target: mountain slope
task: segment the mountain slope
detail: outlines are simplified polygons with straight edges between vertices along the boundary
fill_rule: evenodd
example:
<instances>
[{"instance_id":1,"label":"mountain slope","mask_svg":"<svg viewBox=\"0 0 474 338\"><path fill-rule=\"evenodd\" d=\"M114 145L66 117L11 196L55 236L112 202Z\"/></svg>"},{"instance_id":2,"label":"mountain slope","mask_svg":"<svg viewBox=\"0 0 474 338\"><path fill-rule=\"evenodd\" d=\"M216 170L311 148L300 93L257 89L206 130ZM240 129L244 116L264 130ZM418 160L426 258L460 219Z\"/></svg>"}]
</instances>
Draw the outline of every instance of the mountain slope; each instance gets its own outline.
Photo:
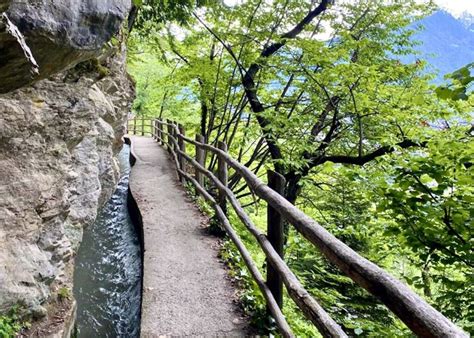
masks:
<instances>
[{"instance_id":1,"label":"mountain slope","mask_svg":"<svg viewBox=\"0 0 474 338\"><path fill-rule=\"evenodd\" d=\"M417 33L414 38L423 43L416 48L421 54L421 58L427 60L430 65L428 70L439 74L438 81L442 80L443 75L454 71L469 63L474 61L474 32L465 26L461 20L458 20L448 13L444 11L438 11L418 23L425 27L421 32Z\"/></svg>"}]
</instances>

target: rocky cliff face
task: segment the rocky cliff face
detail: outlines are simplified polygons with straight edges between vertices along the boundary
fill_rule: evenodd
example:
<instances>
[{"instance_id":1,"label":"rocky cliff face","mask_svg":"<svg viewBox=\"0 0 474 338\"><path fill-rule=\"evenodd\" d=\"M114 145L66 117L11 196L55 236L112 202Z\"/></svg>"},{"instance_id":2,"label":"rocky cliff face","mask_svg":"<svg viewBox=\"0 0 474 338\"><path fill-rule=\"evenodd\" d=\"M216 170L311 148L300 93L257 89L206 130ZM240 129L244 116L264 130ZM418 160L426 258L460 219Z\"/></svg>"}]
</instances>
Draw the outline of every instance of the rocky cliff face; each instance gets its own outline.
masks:
<instances>
[{"instance_id":1,"label":"rocky cliff face","mask_svg":"<svg viewBox=\"0 0 474 338\"><path fill-rule=\"evenodd\" d=\"M1 76L0 93L7 92L56 73L69 67L74 63L86 60L94 56L101 47L116 33L127 16L131 5L130 0L50 0L46 1L28 0L0 0L0 10L8 9L2 14L0 28L0 72ZM10 31L16 28L20 31L26 42L26 46L31 50L32 58L24 56L29 52L18 43L18 38ZM14 27L8 27L11 22Z\"/></svg>"},{"instance_id":2,"label":"rocky cliff face","mask_svg":"<svg viewBox=\"0 0 474 338\"><path fill-rule=\"evenodd\" d=\"M0 0L0 10L10 4L7 16L26 38L25 41L38 63L40 76L31 78L31 65L23 52L18 52L18 41L4 42L9 34L5 25L0 26L0 91L5 91L22 86L35 80L56 74L26 87L0 94L0 314L16 304L23 304L35 317L44 317L50 311L59 288L70 288L73 269L73 259L82 237L82 229L94 221L98 210L108 199L115 188L118 176L118 167L114 156L121 148L127 114L133 97L133 86L126 73L125 64L125 51L120 34L114 46L102 47L105 41L118 31L130 6L130 1L92 0L10 1ZM67 71L57 72L95 55L92 60L81 63ZM26 9L25 15L17 14Z\"/></svg>"}]
</instances>

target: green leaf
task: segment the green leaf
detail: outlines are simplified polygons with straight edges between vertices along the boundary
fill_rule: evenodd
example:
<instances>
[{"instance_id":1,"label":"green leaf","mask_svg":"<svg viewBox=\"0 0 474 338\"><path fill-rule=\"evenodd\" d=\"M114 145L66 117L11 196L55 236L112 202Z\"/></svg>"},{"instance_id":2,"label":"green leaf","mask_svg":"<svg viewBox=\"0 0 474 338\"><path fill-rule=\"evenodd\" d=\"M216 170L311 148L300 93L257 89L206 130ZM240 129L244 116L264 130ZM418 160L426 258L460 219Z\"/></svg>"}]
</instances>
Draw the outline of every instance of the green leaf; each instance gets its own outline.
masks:
<instances>
[{"instance_id":1,"label":"green leaf","mask_svg":"<svg viewBox=\"0 0 474 338\"><path fill-rule=\"evenodd\" d=\"M424 174L420 176L420 181L424 184L426 184L432 181L433 181L433 177L432 179L428 174Z\"/></svg>"}]
</instances>

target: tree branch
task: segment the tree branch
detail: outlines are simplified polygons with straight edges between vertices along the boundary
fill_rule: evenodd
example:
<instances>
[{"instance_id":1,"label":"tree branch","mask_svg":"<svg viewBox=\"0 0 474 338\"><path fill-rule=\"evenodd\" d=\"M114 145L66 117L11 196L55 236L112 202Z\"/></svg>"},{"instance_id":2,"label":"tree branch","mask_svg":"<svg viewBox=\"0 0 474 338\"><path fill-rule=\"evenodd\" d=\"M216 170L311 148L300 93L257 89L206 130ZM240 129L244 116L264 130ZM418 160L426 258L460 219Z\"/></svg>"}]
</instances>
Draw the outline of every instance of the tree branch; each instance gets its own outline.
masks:
<instances>
[{"instance_id":1,"label":"tree branch","mask_svg":"<svg viewBox=\"0 0 474 338\"><path fill-rule=\"evenodd\" d=\"M234 60L236 63L241 74L243 74L244 69L240 62L238 57L236 56L231 47L216 34L195 12L192 12L193 15L204 27L214 38L218 40L231 56Z\"/></svg>"},{"instance_id":2,"label":"tree branch","mask_svg":"<svg viewBox=\"0 0 474 338\"><path fill-rule=\"evenodd\" d=\"M312 20L326 10L328 6L333 1L327 0L322 0L320 4L314 9L307 14L294 28L280 36L280 41L274 43L270 45L263 50L261 54L262 57L268 57L274 54L282 47L286 44L285 40L289 39L293 39L297 37L308 24L312 22Z\"/></svg>"},{"instance_id":3,"label":"tree branch","mask_svg":"<svg viewBox=\"0 0 474 338\"><path fill-rule=\"evenodd\" d=\"M377 158L393 152L399 147L404 149L412 147L425 147L427 143L423 142L418 143L408 139L398 143L394 146L383 146L372 152L361 156L356 156L334 155L318 157L311 159L310 164L310 168L330 161L331 162L344 164L363 165Z\"/></svg>"}]
</instances>

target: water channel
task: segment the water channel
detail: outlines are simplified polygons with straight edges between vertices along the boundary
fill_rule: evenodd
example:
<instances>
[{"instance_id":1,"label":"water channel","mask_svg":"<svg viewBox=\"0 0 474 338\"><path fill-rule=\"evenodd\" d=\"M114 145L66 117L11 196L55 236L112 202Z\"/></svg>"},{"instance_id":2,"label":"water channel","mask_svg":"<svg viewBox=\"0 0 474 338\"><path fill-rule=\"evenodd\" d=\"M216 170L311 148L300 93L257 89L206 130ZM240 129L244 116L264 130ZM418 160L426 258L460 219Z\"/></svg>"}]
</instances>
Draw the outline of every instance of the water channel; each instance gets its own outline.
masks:
<instances>
[{"instance_id":1,"label":"water channel","mask_svg":"<svg viewBox=\"0 0 474 338\"><path fill-rule=\"evenodd\" d=\"M138 337L140 329L141 283L142 264L139 237L128 210L127 206L128 186L130 169L129 158L130 148L125 144L119 155L121 177L117 188L109 201L100 212L95 223L84 231L83 241L77 256L74 277L74 295L78 303L77 324L77 337Z\"/></svg>"}]
</instances>

